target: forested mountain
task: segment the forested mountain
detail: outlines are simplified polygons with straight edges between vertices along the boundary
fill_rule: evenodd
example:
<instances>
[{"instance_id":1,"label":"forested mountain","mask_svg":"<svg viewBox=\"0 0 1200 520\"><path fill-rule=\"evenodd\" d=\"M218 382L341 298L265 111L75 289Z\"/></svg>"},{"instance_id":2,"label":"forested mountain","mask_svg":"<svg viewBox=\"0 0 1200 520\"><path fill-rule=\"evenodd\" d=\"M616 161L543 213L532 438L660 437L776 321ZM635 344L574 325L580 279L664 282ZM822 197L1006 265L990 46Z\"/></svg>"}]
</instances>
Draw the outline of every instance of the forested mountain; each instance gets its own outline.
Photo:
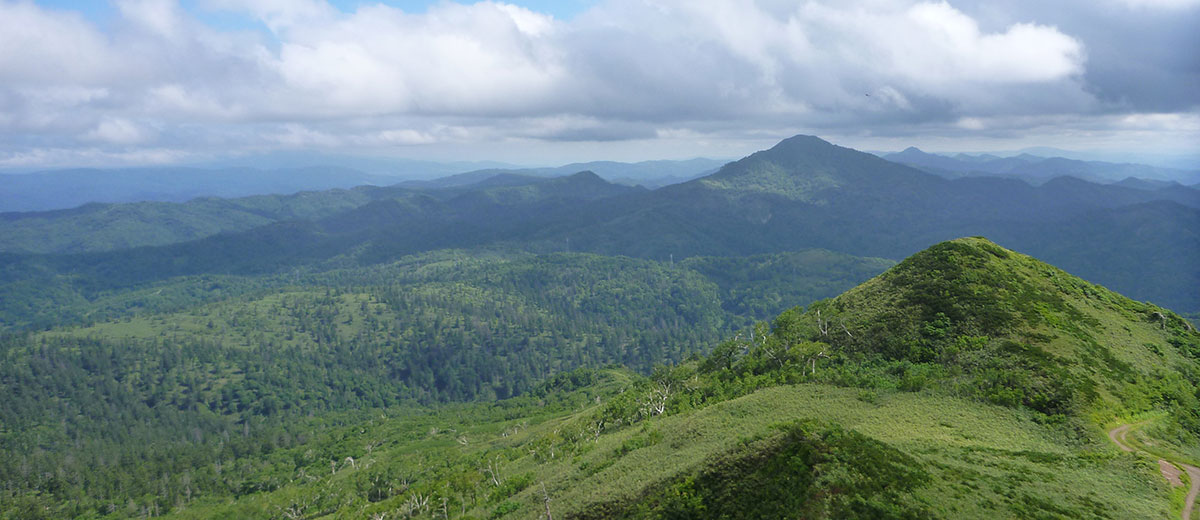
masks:
<instances>
[{"instance_id":1,"label":"forested mountain","mask_svg":"<svg viewBox=\"0 0 1200 520\"><path fill-rule=\"evenodd\" d=\"M40 212L22 212L0 213L0 252L21 253L77 253L105 251L185 242L225 232L244 231L279 221L318 219L354 208L389 193L385 188L360 187L352 190L332 190L317 192L303 192L290 195L263 195L231 199L207 198L194 199L185 203L151 202L108 204L94 203L71 209Z\"/></svg>"},{"instance_id":2,"label":"forested mountain","mask_svg":"<svg viewBox=\"0 0 1200 520\"><path fill-rule=\"evenodd\" d=\"M641 186L652 189L689 180L712 173L722 165L724 161L698 158L689 160L677 161L662 160L627 163L611 161L596 161L581 163L573 163L557 167L510 169L498 168L477 170L428 181L410 181L402 184L411 186L430 187L451 187L471 184L501 175L515 175L541 177L560 177L582 171L591 171L608 181L619 184L633 186Z\"/></svg>"},{"instance_id":3,"label":"forested mountain","mask_svg":"<svg viewBox=\"0 0 1200 520\"><path fill-rule=\"evenodd\" d=\"M1195 208L1200 207L1200 191L1186 188L1150 192L1065 178L1034 187L1020 181L991 178L945 179L811 137L798 136L728 165L711 176L633 197L594 226L569 232L573 244L594 251L658 258L698 254L731 255L818 247L867 256L900 258L939 240L979 233L998 237L1003 244L1029 251L1068 268L1080 267L1093 280L1180 309L1200 308L1200 294L1177 281L1195 278L1200 260ZM1140 220L1140 224L1179 231L1165 235L1137 226L1138 220L1122 217L1138 205L1158 200L1173 201L1177 204L1159 204L1155 219ZM1172 275L1140 277L1135 283L1127 278L1130 264L1172 266ZM1087 225L1088 220L1123 220L1121 229ZM1119 260L1084 251L1099 247L1123 252Z\"/></svg>"},{"instance_id":4,"label":"forested mountain","mask_svg":"<svg viewBox=\"0 0 1200 520\"><path fill-rule=\"evenodd\" d=\"M314 157L307 161L261 161L257 163L240 161L206 167L157 167L114 169L75 169L43 171L20 174L0 174L0 213L46 211L74 208L90 203L183 202L202 197L234 198L261 195L289 195L297 192L352 188L365 185L380 186L401 185L412 188L439 188L467 186L500 175L517 175L545 178L568 176L581 171L593 171L602 177L618 184L654 188L695 178L715 171L724 161L697 159L682 161L647 161L636 163L600 161L539 168L506 168L472 169L473 163L427 163L383 162L375 167L363 165L370 173L351 167L315 166L319 164L357 164L350 157L339 163L328 157ZM431 172L445 177L428 181ZM288 164L284 166L260 166L264 164Z\"/></svg>"},{"instance_id":5,"label":"forested mountain","mask_svg":"<svg viewBox=\"0 0 1200 520\"><path fill-rule=\"evenodd\" d=\"M573 250L665 260L700 255L732 256L820 248L861 256L900 258L933 243L958 236L985 233L1010 246L1029 251L1138 298L1150 299L1180 310L1200 308L1200 293L1179 281L1196 279L1200 257L1195 225L1200 191L1178 186L1153 191L1060 178L1036 187L1017 180L973 177L950 180L807 136L798 136L724 167L710 176L652 191L613 185L588 172L552 179L507 175L465 186L441 188L375 188L267 199L281 210L294 203L316 209L295 210L260 227L161 246L93 254L13 257L11 271L70 272L113 286L198 274L258 274L292 269L346 255L363 265L429 250L500 245L542 252ZM36 220L22 214L8 217L29 244ZM83 241L77 229L58 242L58 251ZM232 232L262 220L255 216L224 225ZM1129 274L1131 265L1156 266L1135 278ZM198 232L183 226L163 242ZM59 217L52 226L71 230L71 221ZM1121 223L1115 227L1090 225L1100 220ZM1121 254L1094 254L1101 249ZM1154 206L1152 214L1138 207Z\"/></svg>"},{"instance_id":6,"label":"forested mountain","mask_svg":"<svg viewBox=\"0 0 1200 520\"><path fill-rule=\"evenodd\" d=\"M3 514L13 518L96 516L411 518L609 518L754 516L911 518L1028 517L1177 518L1183 491L1166 486L1153 459L1121 454L1104 433L1126 421L1124 442L1153 447L1155 457L1185 466L1200 457L1200 335L1171 311L1134 301L981 238L938 244L838 297L791 310L729 338L701 357L698 336L720 312L702 302L720 295L714 283L698 301L687 295L700 274L680 266L582 255L464 257L451 251L376 269L331 271L279 292L233 298L184 313L140 315L118 321L5 338L0 379L11 398L0 405L6 427ZM643 376L619 369L564 371L510 400L419 409L402 401L442 398L429 390L508 388L517 367L550 374L598 353L644 366L657 356L684 361ZM760 257L741 278L751 280L795 260ZM479 366L463 362L473 356L508 356L514 347L530 353ZM695 259L694 263L717 271L730 259Z\"/></svg>"},{"instance_id":7,"label":"forested mountain","mask_svg":"<svg viewBox=\"0 0 1200 520\"><path fill-rule=\"evenodd\" d=\"M542 198L565 197L592 200L640 190L606 183L594 175L565 176L557 179L506 174L498 174L470 184L433 190L396 186L387 187L361 186L353 189L304 192L287 195L263 195L231 199L201 198L182 203L150 202L115 204L90 204L68 210L0 213L0 252L23 253L86 253L179 243L227 232L245 231L275 223L319 220L338 215L329 225L345 222L350 227L363 227L355 220L381 208L422 200L435 205L444 202L462 211L485 211L494 206L509 206L526 202L533 203ZM358 212L350 211L376 201L384 202ZM412 215L394 215L398 218Z\"/></svg>"},{"instance_id":8,"label":"forested mountain","mask_svg":"<svg viewBox=\"0 0 1200 520\"><path fill-rule=\"evenodd\" d=\"M1041 184L1057 177L1070 176L1100 183L1111 183L1131 178L1151 183L1157 182L1164 183L1179 182L1187 185L1200 178L1200 172L1158 167L1140 164L1077 160L1059 157L1043 157L1027 154L1010 157L956 155L952 157L943 155L926 153L913 146L900 152L881 155L886 159L918 168L948 178L956 178L966 176L1004 176L1023 180L1035 184Z\"/></svg>"}]
</instances>

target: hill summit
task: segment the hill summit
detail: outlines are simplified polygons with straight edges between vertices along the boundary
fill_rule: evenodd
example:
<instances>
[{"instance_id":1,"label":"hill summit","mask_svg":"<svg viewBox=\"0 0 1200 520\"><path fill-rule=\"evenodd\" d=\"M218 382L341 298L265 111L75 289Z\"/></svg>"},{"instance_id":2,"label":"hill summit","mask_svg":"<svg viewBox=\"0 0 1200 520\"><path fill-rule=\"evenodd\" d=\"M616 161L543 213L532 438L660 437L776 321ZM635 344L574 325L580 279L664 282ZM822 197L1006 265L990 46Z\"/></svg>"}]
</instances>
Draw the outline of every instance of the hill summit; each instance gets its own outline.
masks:
<instances>
[{"instance_id":1,"label":"hill summit","mask_svg":"<svg viewBox=\"0 0 1200 520\"><path fill-rule=\"evenodd\" d=\"M936 180L932 175L855 150L835 145L814 136L798 135L782 141L773 147L726 165L713 175L694 181L709 187L745 193L767 193L807 202L816 202L824 191L839 188L857 189L866 186L916 180L932 181Z\"/></svg>"},{"instance_id":2,"label":"hill summit","mask_svg":"<svg viewBox=\"0 0 1200 520\"><path fill-rule=\"evenodd\" d=\"M777 325L803 329L810 340L829 342L847 356L926 366L945 389L971 392L991 402L1013 406L1022 405L1047 414L1079 415L1086 411L1121 409L1147 406L1127 396L1154 386L1153 380L1185 377L1200 357L1200 337L1186 320L1165 309L1130 299L1023 254L1007 250L981 237L942 242L914 255L875 278L835 298L811 306L803 316L783 315ZM1200 428L1194 408L1185 418Z\"/></svg>"}]
</instances>

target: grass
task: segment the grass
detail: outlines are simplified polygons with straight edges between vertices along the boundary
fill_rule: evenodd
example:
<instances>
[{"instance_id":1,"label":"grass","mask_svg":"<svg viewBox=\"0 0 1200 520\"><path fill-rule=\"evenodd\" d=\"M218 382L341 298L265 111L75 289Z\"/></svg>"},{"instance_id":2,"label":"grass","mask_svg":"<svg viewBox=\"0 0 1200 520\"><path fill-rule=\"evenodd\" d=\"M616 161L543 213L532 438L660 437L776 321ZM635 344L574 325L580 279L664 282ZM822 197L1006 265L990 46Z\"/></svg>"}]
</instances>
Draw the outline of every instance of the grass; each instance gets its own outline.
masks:
<instances>
[{"instance_id":1,"label":"grass","mask_svg":"<svg viewBox=\"0 0 1200 520\"><path fill-rule=\"evenodd\" d=\"M675 415L655 417L640 424L572 443L563 441L563 432L590 418L606 398L629 381L623 380L613 379L556 413L534 404L508 410L485 404L448 406L442 411L376 421L349 429L342 438L320 442L306 451L322 453L277 491L247 496L232 505L197 502L172 516L185 518L277 516L291 508L311 514L329 509L329 518L361 518L388 511L393 519L415 496L485 495L498 487L489 484L485 468L492 462L502 482L523 477L530 484L511 495L466 508L467 515L484 519L501 510L503 518L532 519L544 514L543 483L556 516L587 508L590 504L635 502L656 486L698 468L753 439L771 435L777 425L803 419L843 426L914 457L933 478L911 498L941 518L1167 518L1172 494L1149 461L1073 443L1058 430L1038 424L1028 412L957 398L906 392L880 394L873 404L862 400L857 389L808 384L768 388L743 397ZM373 504L364 497L363 483L386 468L412 479L409 490ZM359 461L358 469L345 466L346 456ZM330 471L329 460L343 461L336 473ZM455 478L469 482L456 492ZM381 442L368 453L364 447Z\"/></svg>"}]
</instances>

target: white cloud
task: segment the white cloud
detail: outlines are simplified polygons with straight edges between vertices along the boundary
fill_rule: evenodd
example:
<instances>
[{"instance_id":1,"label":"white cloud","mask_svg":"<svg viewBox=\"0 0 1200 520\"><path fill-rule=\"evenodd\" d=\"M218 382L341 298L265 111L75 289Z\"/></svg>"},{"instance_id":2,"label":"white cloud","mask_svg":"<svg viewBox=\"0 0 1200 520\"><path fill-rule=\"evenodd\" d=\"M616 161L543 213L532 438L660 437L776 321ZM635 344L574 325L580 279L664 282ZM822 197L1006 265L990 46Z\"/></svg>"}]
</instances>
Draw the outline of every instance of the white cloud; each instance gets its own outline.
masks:
<instances>
[{"instance_id":1,"label":"white cloud","mask_svg":"<svg viewBox=\"0 0 1200 520\"><path fill-rule=\"evenodd\" d=\"M378 133L378 140L380 144L406 145L429 144L438 141L435 137L427 133L409 129L394 129L392 130L385 130Z\"/></svg>"},{"instance_id":2,"label":"white cloud","mask_svg":"<svg viewBox=\"0 0 1200 520\"><path fill-rule=\"evenodd\" d=\"M0 1L0 83L12 87L54 84L62 86L97 85L114 79L124 72L126 65L119 56L112 53L109 40L93 26L76 13L47 11L30 2L18 2Z\"/></svg>"},{"instance_id":3,"label":"white cloud","mask_svg":"<svg viewBox=\"0 0 1200 520\"><path fill-rule=\"evenodd\" d=\"M201 157L191 151L165 148L144 148L135 150L115 151L90 147L84 148L74 147L72 148L32 148L18 152L8 153L0 152L0 168L46 168L91 166L102 167L170 164Z\"/></svg>"},{"instance_id":4,"label":"white cloud","mask_svg":"<svg viewBox=\"0 0 1200 520\"><path fill-rule=\"evenodd\" d=\"M357 12L330 22L306 27L304 31L283 33L279 55L267 64L277 72L284 86L307 98L306 106L320 113L385 114L393 112L471 114L518 113L541 110L543 101L554 96L564 74L557 52L544 37L551 32L552 19L523 9L486 2L468 6L451 3L439 4L420 16L379 5L360 8Z\"/></svg>"},{"instance_id":5,"label":"white cloud","mask_svg":"<svg viewBox=\"0 0 1200 520\"><path fill-rule=\"evenodd\" d=\"M312 24L318 24L338 17L339 12L323 0L205 0L204 2L209 8L213 8L248 12L268 25L272 31L279 32L290 30L298 26L306 26Z\"/></svg>"},{"instance_id":6,"label":"white cloud","mask_svg":"<svg viewBox=\"0 0 1200 520\"><path fill-rule=\"evenodd\" d=\"M499 141L541 142L678 139L682 136L780 136L797 128L818 133L901 132L908 128L990 131L996 117L1052 118L1056 115L1100 113L1106 109L1086 89L1087 49L1081 40L1031 16L995 26L947 2L907 0L704 0L607 0L568 22L500 1L436 3L423 13L411 13L379 3L343 13L323 0L204 0L202 7L231 11L264 23L270 34L207 27L176 0L117 0L118 20L102 29L74 13L43 9L30 1L0 1L0 137L8 136L6 148L54 150L102 146L156 149L193 146L224 147L387 147ZM1110 0L1163 6L1196 4L1190 0Z\"/></svg>"},{"instance_id":7,"label":"white cloud","mask_svg":"<svg viewBox=\"0 0 1200 520\"><path fill-rule=\"evenodd\" d=\"M175 0L119 0L115 2L122 16L127 20L165 39L172 40L181 34L186 23L181 9Z\"/></svg>"},{"instance_id":8,"label":"white cloud","mask_svg":"<svg viewBox=\"0 0 1200 520\"><path fill-rule=\"evenodd\" d=\"M85 140L98 141L109 144L124 145L136 144L146 140L148 132L133 122L122 118L106 118L98 124L96 128L88 132L83 136Z\"/></svg>"},{"instance_id":9,"label":"white cloud","mask_svg":"<svg viewBox=\"0 0 1200 520\"><path fill-rule=\"evenodd\" d=\"M1200 6L1200 0L1116 0L1128 7L1142 9L1158 9L1177 10L1193 8Z\"/></svg>"}]
</instances>

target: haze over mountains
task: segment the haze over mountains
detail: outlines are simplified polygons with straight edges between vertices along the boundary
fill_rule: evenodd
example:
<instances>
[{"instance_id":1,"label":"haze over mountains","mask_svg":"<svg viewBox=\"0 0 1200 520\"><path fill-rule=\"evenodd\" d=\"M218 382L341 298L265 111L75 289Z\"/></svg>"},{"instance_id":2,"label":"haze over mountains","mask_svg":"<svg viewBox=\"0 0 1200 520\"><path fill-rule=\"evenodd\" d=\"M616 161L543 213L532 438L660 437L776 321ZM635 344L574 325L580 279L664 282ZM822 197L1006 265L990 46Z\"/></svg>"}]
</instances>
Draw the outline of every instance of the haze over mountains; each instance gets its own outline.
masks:
<instances>
[{"instance_id":1,"label":"haze over mountains","mask_svg":"<svg viewBox=\"0 0 1200 520\"><path fill-rule=\"evenodd\" d=\"M1140 164L1077 160L1060 157L1044 157L1025 153L1004 158L988 154L957 154L952 156L926 153L915 147L910 147L900 152L881 154L885 159L919 168L949 178L968 176L1000 176L1022 179L1035 184L1040 184L1058 177L1069 176L1100 183L1123 182L1126 186L1147 189L1155 189L1168 186L1174 183L1189 185L1200 183L1200 171L1165 168Z\"/></svg>"},{"instance_id":2,"label":"haze over mountains","mask_svg":"<svg viewBox=\"0 0 1200 520\"><path fill-rule=\"evenodd\" d=\"M414 187L449 187L470 184L501 174L553 177L589 170L613 182L654 188L691 179L714 171L723 161L704 159L626 163L608 161L577 163L551 168L474 168L488 163L384 162L377 164L348 159L347 163L366 167L362 170L346 166L312 166L312 164L331 164L338 157L316 156L311 160L323 162L290 161L295 167L268 169L233 164L207 168L155 167L120 169L91 169L55 170L22 174L0 174L0 212L24 212L74 208L83 204L151 201L183 202L200 197L216 197L227 198L274 194L285 195L297 192L338 188L346 189L364 185L387 186L399 183ZM276 160L271 163L290 163Z\"/></svg>"},{"instance_id":3,"label":"haze over mountains","mask_svg":"<svg viewBox=\"0 0 1200 520\"><path fill-rule=\"evenodd\" d=\"M386 186L397 184L413 188L465 187L502 174L538 177L558 177L588 170L611 182L654 189L711 174L728 161L705 159L627 163L609 161L573 163L555 167L521 168L495 163L442 163L422 161L371 160L346 156L290 154L276 157L259 157L259 164L249 159L213 163L203 167L148 167L144 168L53 170L0 177L0 212L23 212L73 208L88 203L138 202L142 201L183 202L200 197L228 198L363 186ZM1007 157L984 154L950 156L925 153L913 146L901 152L880 155L886 159L951 179L968 176L992 176L1012 178L1039 185L1059 177L1074 177L1093 182L1149 190L1168 188L1176 184L1200 186L1200 171L1179 170L1138 164L1085 161L1025 154Z\"/></svg>"}]
</instances>

